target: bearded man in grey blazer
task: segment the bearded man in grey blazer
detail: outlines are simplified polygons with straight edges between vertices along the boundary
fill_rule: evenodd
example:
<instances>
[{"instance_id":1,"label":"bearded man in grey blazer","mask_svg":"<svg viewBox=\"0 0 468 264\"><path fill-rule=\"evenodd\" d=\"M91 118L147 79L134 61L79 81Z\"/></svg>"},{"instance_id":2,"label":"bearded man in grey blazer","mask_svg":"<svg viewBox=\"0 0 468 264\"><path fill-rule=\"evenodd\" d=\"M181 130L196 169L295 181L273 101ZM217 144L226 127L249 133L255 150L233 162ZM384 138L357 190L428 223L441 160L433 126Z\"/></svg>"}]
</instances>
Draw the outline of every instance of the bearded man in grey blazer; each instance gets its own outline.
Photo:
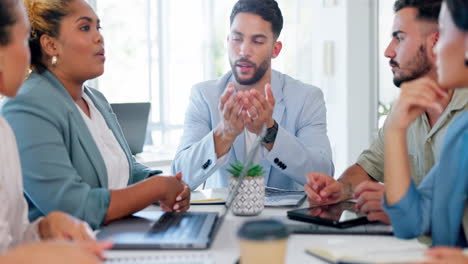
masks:
<instances>
[{"instance_id":1,"label":"bearded man in grey blazer","mask_svg":"<svg viewBox=\"0 0 468 264\"><path fill-rule=\"evenodd\" d=\"M248 152L252 147L257 136L261 134L263 124L268 128L260 150L254 161L263 165L266 186L294 190L303 190L307 171L318 171L332 175L334 171L329 140L327 134L326 111L323 95L320 89L303 83L277 71L271 70L271 60L279 56L283 44L278 39L283 26L283 17L275 0L239 0L233 8L230 19L231 29L227 39L230 64L232 69L219 79L201 83L194 86L186 113L183 136L172 166L173 172L182 172L184 180L193 190L205 182L205 187L227 187L229 174L225 169L236 160L245 161Z\"/></svg>"}]
</instances>

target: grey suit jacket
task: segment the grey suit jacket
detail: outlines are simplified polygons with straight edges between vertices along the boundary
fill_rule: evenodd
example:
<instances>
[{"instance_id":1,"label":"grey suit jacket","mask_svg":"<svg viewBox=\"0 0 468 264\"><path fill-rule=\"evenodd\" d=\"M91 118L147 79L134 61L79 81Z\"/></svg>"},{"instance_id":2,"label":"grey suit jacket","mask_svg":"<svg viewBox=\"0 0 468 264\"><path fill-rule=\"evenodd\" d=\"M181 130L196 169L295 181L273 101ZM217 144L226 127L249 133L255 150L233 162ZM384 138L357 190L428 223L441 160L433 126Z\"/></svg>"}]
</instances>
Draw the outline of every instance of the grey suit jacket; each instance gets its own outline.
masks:
<instances>
[{"instance_id":1,"label":"grey suit jacket","mask_svg":"<svg viewBox=\"0 0 468 264\"><path fill-rule=\"evenodd\" d=\"M311 171L324 173L332 175L334 171L329 140L327 135L326 112L325 104L321 90L313 86L305 84L277 71L272 71L271 84L274 97L276 101L273 117L279 125L278 133L272 150L268 152L263 146L259 154L260 162L265 171L264 177L268 186L294 190L301 190L306 181L306 173ZM198 84L193 87L189 105L186 112L183 136L172 166L173 173L181 171L184 179L193 190L206 181L206 187L227 187L229 174L226 170L235 160L245 161L245 136L243 132L236 139L228 155L227 162L222 163L217 159L214 146L213 131L220 121L221 116L218 108L219 100L229 82L233 82L233 74L229 72L219 79ZM217 170L210 178L209 175L211 170Z\"/></svg>"}]
</instances>

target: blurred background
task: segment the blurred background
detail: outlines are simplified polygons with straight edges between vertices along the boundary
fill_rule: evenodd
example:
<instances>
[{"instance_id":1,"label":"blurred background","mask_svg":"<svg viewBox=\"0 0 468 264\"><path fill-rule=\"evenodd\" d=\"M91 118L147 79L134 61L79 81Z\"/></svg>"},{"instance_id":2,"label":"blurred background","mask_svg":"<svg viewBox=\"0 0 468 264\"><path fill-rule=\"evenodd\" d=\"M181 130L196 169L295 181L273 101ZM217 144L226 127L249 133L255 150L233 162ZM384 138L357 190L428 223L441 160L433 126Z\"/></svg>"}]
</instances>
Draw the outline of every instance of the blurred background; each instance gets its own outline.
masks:
<instances>
[{"instance_id":1,"label":"blurred background","mask_svg":"<svg viewBox=\"0 0 468 264\"><path fill-rule=\"evenodd\" d=\"M229 30L229 16L235 0L88 0L100 17L106 45L106 66L104 75L89 83L102 91L111 103L140 102L152 102L145 150L156 154L152 156L163 167L167 167L173 157L182 133L185 112L192 85L207 80L218 78L229 70L226 46L226 40ZM273 68L302 81L320 87L323 91L327 102L328 133L332 146L337 175L354 162L362 150L368 146L378 129L383 123L391 103L397 97L398 89L393 85L391 72L383 52L390 39L393 16L393 0L278 0L285 23L280 39L283 43L283 50L279 57L273 61Z\"/></svg>"}]
</instances>

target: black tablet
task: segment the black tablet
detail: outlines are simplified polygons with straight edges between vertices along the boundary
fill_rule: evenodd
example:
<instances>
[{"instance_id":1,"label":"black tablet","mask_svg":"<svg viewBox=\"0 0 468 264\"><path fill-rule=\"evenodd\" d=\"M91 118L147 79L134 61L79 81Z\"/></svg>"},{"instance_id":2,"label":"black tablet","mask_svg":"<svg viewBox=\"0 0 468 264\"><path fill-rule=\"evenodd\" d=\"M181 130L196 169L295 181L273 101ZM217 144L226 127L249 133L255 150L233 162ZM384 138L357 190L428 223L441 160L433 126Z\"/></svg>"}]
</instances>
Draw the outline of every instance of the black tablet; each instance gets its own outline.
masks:
<instances>
[{"instance_id":1,"label":"black tablet","mask_svg":"<svg viewBox=\"0 0 468 264\"><path fill-rule=\"evenodd\" d=\"M345 228L369 223L366 215L355 210L355 202L345 201L336 204L320 206L302 209L292 210L288 211L287 215L290 219L313 223L340 228Z\"/></svg>"}]
</instances>

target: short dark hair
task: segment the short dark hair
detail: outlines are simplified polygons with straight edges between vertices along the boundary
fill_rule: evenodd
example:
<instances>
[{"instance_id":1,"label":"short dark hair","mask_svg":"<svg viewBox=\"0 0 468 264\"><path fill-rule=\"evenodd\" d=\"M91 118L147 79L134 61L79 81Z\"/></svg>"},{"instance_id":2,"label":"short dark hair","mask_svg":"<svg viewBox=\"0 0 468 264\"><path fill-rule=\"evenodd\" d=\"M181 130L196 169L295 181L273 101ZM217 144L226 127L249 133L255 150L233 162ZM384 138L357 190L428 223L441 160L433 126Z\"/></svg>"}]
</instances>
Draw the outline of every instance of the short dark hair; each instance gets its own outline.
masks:
<instances>
[{"instance_id":1,"label":"short dark hair","mask_svg":"<svg viewBox=\"0 0 468 264\"><path fill-rule=\"evenodd\" d=\"M275 0L239 0L234 6L231 13L230 21L231 26L235 18L238 13L249 13L258 15L262 17L266 21L270 22L272 26L272 31L275 37L278 38L282 30L283 26L283 17L278 5Z\"/></svg>"},{"instance_id":2,"label":"short dark hair","mask_svg":"<svg viewBox=\"0 0 468 264\"><path fill-rule=\"evenodd\" d=\"M11 27L15 25L17 22L17 18L14 11L15 6L18 4L18 0L0 0L0 44L1 46L5 46L10 43L11 39Z\"/></svg>"},{"instance_id":3,"label":"short dark hair","mask_svg":"<svg viewBox=\"0 0 468 264\"><path fill-rule=\"evenodd\" d=\"M468 31L468 1L464 0L445 0L445 2L455 24L461 31Z\"/></svg>"},{"instance_id":4,"label":"short dark hair","mask_svg":"<svg viewBox=\"0 0 468 264\"><path fill-rule=\"evenodd\" d=\"M397 0L394 5L394 9L395 13L401 10L401 9L409 7L416 8L418 11L417 19L424 20L438 24L438 20L441 8L442 0Z\"/></svg>"}]
</instances>

